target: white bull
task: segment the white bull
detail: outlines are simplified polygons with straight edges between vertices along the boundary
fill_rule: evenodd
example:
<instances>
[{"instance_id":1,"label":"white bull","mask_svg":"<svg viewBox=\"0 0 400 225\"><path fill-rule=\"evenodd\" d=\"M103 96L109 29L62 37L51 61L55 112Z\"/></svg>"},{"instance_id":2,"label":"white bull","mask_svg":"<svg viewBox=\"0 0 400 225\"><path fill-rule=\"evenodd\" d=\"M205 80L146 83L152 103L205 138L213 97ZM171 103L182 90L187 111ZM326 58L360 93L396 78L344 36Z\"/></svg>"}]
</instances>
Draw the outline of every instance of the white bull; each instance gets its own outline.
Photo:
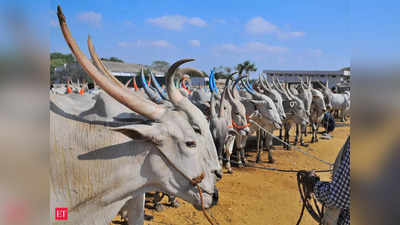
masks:
<instances>
[{"instance_id":1,"label":"white bull","mask_svg":"<svg viewBox=\"0 0 400 225\"><path fill-rule=\"evenodd\" d=\"M115 82L114 83L103 75L80 50L71 35L60 7L58 7L58 16L63 35L77 60L96 83L113 98L131 110L149 119L142 123L89 121L79 116L86 113L71 114L64 111L75 112L52 98L50 121L51 132L50 139L51 152L50 157L51 164L50 179L50 200L52 224L55 224L55 207L68 208L68 224L107 225L126 202L128 212L129 224L142 225L144 221L144 192L159 191L173 194L193 204L196 209L201 209L201 198L206 209L218 203L218 191L216 187L216 175L221 169L206 118L187 98L183 97L173 84L176 69L182 64L193 60L189 59L181 60L172 65L167 74L167 88L173 108L164 107L147 100ZM95 56L94 62L99 66ZM201 189L204 197L200 197Z\"/></svg>"}]
</instances>

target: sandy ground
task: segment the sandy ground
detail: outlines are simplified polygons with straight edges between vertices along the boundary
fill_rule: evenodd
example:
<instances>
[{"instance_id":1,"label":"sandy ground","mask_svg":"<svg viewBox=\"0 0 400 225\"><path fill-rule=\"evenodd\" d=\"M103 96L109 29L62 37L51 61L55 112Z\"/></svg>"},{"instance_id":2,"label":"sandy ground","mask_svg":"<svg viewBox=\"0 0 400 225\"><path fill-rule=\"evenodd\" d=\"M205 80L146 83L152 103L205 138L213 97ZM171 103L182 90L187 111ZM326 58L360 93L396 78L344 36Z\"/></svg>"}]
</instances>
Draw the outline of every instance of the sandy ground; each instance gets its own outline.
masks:
<instances>
[{"instance_id":1,"label":"sandy ground","mask_svg":"<svg viewBox=\"0 0 400 225\"><path fill-rule=\"evenodd\" d=\"M256 225L260 224L271 225L292 225L296 223L300 213L302 204L300 198L297 187L296 173L286 173L250 168L239 168L233 167L234 174L224 174L223 178L217 185L219 189L220 197L219 203L211 209L208 212L217 224L232 224L240 225L249 224ZM155 216L153 220L144 222L147 225L153 225L166 224L170 225L185 224L209 224L201 212L194 209L192 205L178 198L178 200L181 205L178 209L165 207L161 213L151 209L146 209L146 214ZM273 155L275 160L275 164L260 163L256 165L270 167L286 169L308 170L315 169L329 169L329 166L294 150L289 151L283 150L282 146L276 146ZM332 134L333 138L329 140L320 139L318 143L310 144L309 148L297 146L302 149L322 159L333 163L339 150L341 148L350 132L350 126L337 127ZM317 224L306 211L301 224ZM321 173L321 180L329 180L330 173ZM255 153L250 150L248 159L251 161L255 160ZM311 139L311 134L304 138L307 144ZM267 155L266 153L261 156L263 160L267 161ZM120 224L116 220L114 224ZM163 201L165 202L167 198L165 197Z\"/></svg>"}]
</instances>

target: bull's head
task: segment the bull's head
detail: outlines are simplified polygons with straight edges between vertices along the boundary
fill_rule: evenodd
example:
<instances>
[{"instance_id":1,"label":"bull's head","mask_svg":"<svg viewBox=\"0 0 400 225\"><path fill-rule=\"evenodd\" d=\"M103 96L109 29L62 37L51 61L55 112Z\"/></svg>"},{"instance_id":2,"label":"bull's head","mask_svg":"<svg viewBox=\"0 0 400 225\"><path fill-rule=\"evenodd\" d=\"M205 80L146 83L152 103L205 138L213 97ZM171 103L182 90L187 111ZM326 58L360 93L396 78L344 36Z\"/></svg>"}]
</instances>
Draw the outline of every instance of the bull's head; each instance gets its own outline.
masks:
<instances>
[{"instance_id":1,"label":"bull's head","mask_svg":"<svg viewBox=\"0 0 400 225\"><path fill-rule=\"evenodd\" d=\"M90 77L106 92L116 100L130 109L148 118L149 122L145 124L136 124L115 128L114 130L123 134L133 139L140 139L149 143L150 149L154 150L158 149L166 165L155 165L154 170L164 170L168 167L172 167L172 173L165 177L160 177L155 185L162 191L174 194L193 204L197 209L201 208L199 191L193 185L192 179L193 177L203 190L204 207L208 208L217 203L217 196L216 179L221 170L213 141L207 120L200 110L196 107L185 97L180 92L174 85L175 73L180 65L194 60L192 59L186 59L180 60L173 64L169 69L166 77L167 91L173 107L166 107L162 105L158 105L136 93L131 91L119 82L108 78L104 75L104 71L94 58L94 61L98 68L85 56L76 43L70 32L60 7L58 7L58 16L61 28L66 41L77 60Z\"/></svg>"}]
</instances>

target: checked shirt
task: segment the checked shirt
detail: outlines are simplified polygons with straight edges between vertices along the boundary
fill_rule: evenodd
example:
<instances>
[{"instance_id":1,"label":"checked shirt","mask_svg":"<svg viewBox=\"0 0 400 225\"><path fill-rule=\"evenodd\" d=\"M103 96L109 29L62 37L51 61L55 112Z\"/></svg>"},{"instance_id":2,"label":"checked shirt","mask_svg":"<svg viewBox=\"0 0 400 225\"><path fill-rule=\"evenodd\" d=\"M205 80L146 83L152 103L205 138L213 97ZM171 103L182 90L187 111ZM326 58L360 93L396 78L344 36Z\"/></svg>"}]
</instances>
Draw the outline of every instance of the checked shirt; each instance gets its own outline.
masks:
<instances>
[{"instance_id":1,"label":"checked shirt","mask_svg":"<svg viewBox=\"0 0 400 225\"><path fill-rule=\"evenodd\" d=\"M314 188L314 192L317 199L322 203L330 207L340 208L341 210L338 221L338 225L350 225L350 140L345 144L341 162L339 168L337 168L332 176L332 182L326 182L318 181Z\"/></svg>"}]
</instances>

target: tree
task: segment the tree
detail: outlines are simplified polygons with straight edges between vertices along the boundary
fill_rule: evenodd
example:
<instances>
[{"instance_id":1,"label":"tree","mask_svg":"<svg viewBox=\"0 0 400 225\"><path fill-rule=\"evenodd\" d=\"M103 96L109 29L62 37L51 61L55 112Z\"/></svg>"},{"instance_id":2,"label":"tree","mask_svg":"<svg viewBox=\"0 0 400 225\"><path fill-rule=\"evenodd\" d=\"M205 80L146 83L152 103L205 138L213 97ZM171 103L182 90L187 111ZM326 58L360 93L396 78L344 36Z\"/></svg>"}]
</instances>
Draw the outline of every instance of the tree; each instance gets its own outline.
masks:
<instances>
[{"instance_id":1,"label":"tree","mask_svg":"<svg viewBox=\"0 0 400 225\"><path fill-rule=\"evenodd\" d=\"M170 65L168 62L159 60L157 61L153 61L151 65L151 67L158 71L165 73L167 73L168 69L169 69Z\"/></svg>"},{"instance_id":2,"label":"tree","mask_svg":"<svg viewBox=\"0 0 400 225\"><path fill-rule=\"evenodd\" d=\"M247 73L249 72L253 72L257 71L257 69L254 63L251 63L251 62L247 60L241 64L238 64L236 67L237 72L238 70L239 75L242 75L243 72Z\"/></svg>"},{"instance_id":3,"label":"tree","mask_svg":"<svg viewBox=\"0 0 400 225\"><path fill-rule=\"evenodd\" d=\"M230 76L231 70L232 72L231 68L227 67L220 66L218 67L213 67L214 72L215 71L214 75L215 79L226 79Z\"/></svg>"},{"instance_id":4,"label":"tree","mask_svg":"<svg viewBox=\"0 0 400 225\"><path fill-rule=\"evenodd\" d=\"M75 57L71 54L65 54L57 52L55 52L50 54L50 80L53 81L57 80L58 79L62 79L62 76L65 76L65 74L60 74L58 75L60 76L56 77L54 72L56 67L62 66L65 64L69 64L76 63Z\"/></svg>"},{"instance_id":5,"label":"tree","mask_svg":"<svg viewBox=\"0 0 400 225\"><path fill-rule=\"evenodd\" d=\"M124 61L116 57L110 57L109 59L105 58L101 58L101 60L108 61L117 62L124 63Z\"/></svg>"},{"instance_id":6,"label":"tree","mask_svg":"<svg viewBox=\"0 0 400 225\"><path fill-rule=\"evenodd\" d=\"M351 69L351 67L345 67L341 69L339 70L341 71L350 71Z\"/></svg>"}]
</instances>

